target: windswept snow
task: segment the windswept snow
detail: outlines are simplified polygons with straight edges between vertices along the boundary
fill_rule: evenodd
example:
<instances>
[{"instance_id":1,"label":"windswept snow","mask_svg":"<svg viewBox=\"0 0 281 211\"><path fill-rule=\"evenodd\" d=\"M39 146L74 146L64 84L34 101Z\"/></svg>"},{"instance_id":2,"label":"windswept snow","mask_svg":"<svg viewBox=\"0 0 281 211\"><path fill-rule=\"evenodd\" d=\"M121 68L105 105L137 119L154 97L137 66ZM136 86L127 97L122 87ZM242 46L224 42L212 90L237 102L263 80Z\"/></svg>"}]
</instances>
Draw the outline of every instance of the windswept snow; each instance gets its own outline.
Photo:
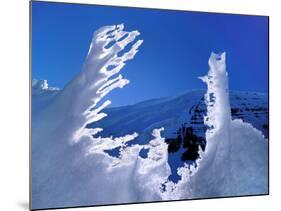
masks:
<instances>
[{"instance_id":1,"label":"windswept snow","mask_svg":"<svg viewBox=\"0 0 281 211\"><path fill-rule=\"evenodd\" d=\"M184 199L251 194L262 194L267 193L268 161L268 144L261 132L254 128L251 124L238 120L232 120L229 100L228 81L225 62L225 53L219 55L212 53L209 62L209 73L201 79L209 86L204 98L207 105L207 114L204 121L208 128L206 133L207 145L205 152L200 152L201 156L197 168L186 165L178 169L178 174L181 178L177 183L173 182L168 179L171 174L168 158L167 146L161 133L166 130L160 124L150 130L152 136L144 143L134 143L139 135L135 130L117 137L99 135L103 131L102 127L89 128L88 125L100 121L108 115L102 111L112 102L103 99L107 94L116 88L121 88L130 82L119 73L127 61L133 59L143 41L137 39L139 31L125 32L123 24L103 27L94 33L87 57L79 74L61 90L54 88L49 88L46 80L37 80L32 83L32 209L72 206L109 204L165 200L170 199ZM111 156L105 151L119 148L119 156ZM133 46L125 53L118 55L130 42ZM148 151L146 156L139 155L142 150Z\"/></svg>"},{"instance_id":2,"label":"windswept snow","mask_svg":"<svg viewBox=\"0 0 281 211\"><path fill-rule=\"evenodd\" d=\"M95 204L114 203L137 200L130 187L133 182L134 167L141 147L137 146L124 149L127 142L133 140L138 133L129 134L122 137L100 137L96 136L103 128L87 129L86 125L104 118L106 114L101 111L112 102L106 101L99 104L103 97L115 88L121 88L130 82L121 75L117 75L128 60L133 59L143 40L134 41L139 34L139 31L125 32L123 24L103 27L95 32L90 47L86 60L80 73L62 90L55 93L45 107L40 106L38 110L38 100L33 96L33 107L36 111L32 118L32 208L39 208L88 205ZM103 151L118 146L122 147L120 158L111 157ZM48 89L46 81L34 81L33 88L44 90ZM130 42L134 42L130 50L119 56L117 54L125 48ZM113 43L111 47L105 48L109 43ZM44 97L36 95L39 99Z\"/></svg>"},{"instance_id":3,"label":"windswept snow","mask_svg":"<svg viewBox=\"0 0 281 211\"><path fill-rule=\"evenodd\" d=\"M205 119L205 123L209 128L206 133L207 146L205 153L201 153L201 158L199 161L199 166L194 174L191 178L190 184L193 191L193 197L237 196L238 195L243 195L264 194L268 192L268 142L264 137L262 133L256 129L249 123L245 123L241 120L231 120L228 91L228 75L226 71L225 59L226 53L219 55L212 53L209 62L210 69L207 76L201 78L208 85L208 90L205 96L205 100L207 105L207 115Z\"/></svg>"},{"instance_id":4,"label":"windswept snow","mask_svg":"<svg viewBox=\"0 0 281 211\"><path fill-rule=\"evenodd\" d=\"M63 89L55 94L47 106L33 115L32 123L32 209L41 208L101 204L123 203L160 199L160 187L170 174L170 169L167 163L167 146L160 134L164 128L152 130L153 139L145 146L136 145L127 146L127 143L135 139L138 135L137 133L127 134L121 137L102 137L97 135L103 128L86 128L88 124L100 120L107 116L102 111L111 101L100 102L104 96L117 87L121 88L129 82L120 75L116 76L128 60L132 60L143 40L134 41L139 34L139 31L126 32L123 25L104 27L95 32L86 61L80 74ZM120 146L120 157L113 157L104 151ZM116 55L130 42L135 42L129 51L120 56ZM144 148L149 150L147 158L142 158L138 153ZM39 87L44 90L48 88L44 80ZM112 41L111 47L105 48ZM124 36L125 38L119 41Z\"/></svg>"},{"instance_id":5,"label":"windswept snow","mask_svg":"<svg viewBox=\"0 0 281 211\"><path fill-rule=\"evenodd\" d=\"M219 197L228 196L263 194L268 193L268 142L264 137L262 133L256 129L250 124L238 119L231 120L228 85L228 75L226 71L226 63L225 65L226 54L222 53L221 55L212 53L209 60L209 71L207 76L200 77L207 85L208 89L205 95L205 101L207 105L207 114L204 121L208 128L206 134L207 145L205 152L200 151L201 158L198 161L198 167L186 165L178 169L178 173L182 178L176 183L169 181L165 184L166 189L163 193L163 199L181 199Z\"/></svg>"}]
</instances>

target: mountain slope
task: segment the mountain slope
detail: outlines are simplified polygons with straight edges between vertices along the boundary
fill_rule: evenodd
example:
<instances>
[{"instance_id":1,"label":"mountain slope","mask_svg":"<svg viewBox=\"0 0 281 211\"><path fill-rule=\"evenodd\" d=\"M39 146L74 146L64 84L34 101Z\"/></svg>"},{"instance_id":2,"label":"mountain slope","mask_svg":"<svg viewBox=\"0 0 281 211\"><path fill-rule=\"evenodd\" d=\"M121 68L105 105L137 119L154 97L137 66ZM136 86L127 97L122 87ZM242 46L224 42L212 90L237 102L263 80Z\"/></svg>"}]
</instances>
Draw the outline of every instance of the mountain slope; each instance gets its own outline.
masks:
<instances>
[{"instance_id":1,"label":"mountain slope","mask_svg":"<svg viewBox=\"0 0 281 211\"><path fill-rule=\"evenodd\" d=\"M131 141L130 145L135 143L140 144L147 144L147 141L151 139L151 131L155 128L165 127L165 129L162 133L169 145L169 163L171 167L172 176L169 178L176 182L179 178L176 172L178 167L183 166L184 162L193 164L195 159L190 162L190 154L187 149L192 149L191 157L195 157L199 156L198 151L200 146L203 151L205 148L205 135L206 127L204 124L204 116L206 113L206 105L204 101L205 90L192 90L178 96L147 100L133 105L108 108L104 110L109 116L97 122L86 126L90 128L100 127L105 129L99 134L102 136L110 136L117 137L136 132L140 135L135 140ZM233 91L230 94L230 99L232 119L241 119L252 124L256 128L261 131L266 138L268 138L268 95L264 93ZM35 114L45 106L56 96L59 91L57 88L49 88L44 80L33 80L33 114ZM195 146L190 144L190 140L186 140L188 134L185 133L190 129L195 136L200 137L196 141ZM108 153L113 156L119 156L119 148L115 150L109 150Z\"/></svg>"},{"instance_id":2,"label":"mountain slope","mask_svg":"<svg viewBox=\"0 0 281 211\"><path fill-rule=\"evenodd\" d=\"M133 105L104 109L108 116L102 120L94 124L87 126L89 127L98 126L104 128L104 131L100 134L117 136L136 131L137 132L143 135L151 133L151 129L157 127L165 127L163 134L166 137L173 137L177 131L178 128L184 123L195 128L203 126L203 117L206 112L206 106L204 102L204 90L192 90L178 96L173 97L156 99L145 101ZM230 94L230 101L233 120L239 118L252 124L253 126L262 131L266 138L268 135L268 95L263 93L232 91Z\"/></svg>"},{"instance_id":3,"label":"mountain slope","mask_svg":"<svg viewBox=\"0 0 281 211\"><path fill-rule=\"evenodd\" d=\"M192 90L180 95L173 97L162 98L145 101L133 105L104 109L108 116L102 120L96 123L88 125L88 127L100 127L105 129L101 132L101 136L119 136L136 131L139 135L132 143L145 144L151 137L151 131L155 128L165 127L165 129L162 133L169 145L168 149L169 153L168 161L170 165L172 173L169 179L176 181L180 178L177 173L177 168L183 166L185 163L190 164L194 164L199 155L199 146L203 151L206 145L205 136L206 127L204 124L204 117L206 113L206 105L204 101L204 90ZM261 131L266 138L268 138L268 95L263 93L232 91L230 94L230 99L232 119L241 119L252 124L256 128ZM119 149L108 151L112 156L118 156Z\"/></svg>"}]
</instances>

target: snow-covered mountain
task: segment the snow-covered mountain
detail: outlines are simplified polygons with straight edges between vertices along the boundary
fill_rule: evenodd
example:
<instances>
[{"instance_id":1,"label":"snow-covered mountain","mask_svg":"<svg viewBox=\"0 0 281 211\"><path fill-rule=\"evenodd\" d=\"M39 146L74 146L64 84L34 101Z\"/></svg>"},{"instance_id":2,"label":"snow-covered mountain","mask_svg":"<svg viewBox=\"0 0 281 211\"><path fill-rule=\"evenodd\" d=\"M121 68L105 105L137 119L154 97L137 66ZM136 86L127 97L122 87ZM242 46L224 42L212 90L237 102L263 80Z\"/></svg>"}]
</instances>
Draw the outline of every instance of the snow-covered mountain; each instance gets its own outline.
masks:
<instances>
[{"instance_id":1,"label":"snow-covered mountain","mask_svg":"<svg viewBox=\"0 0 281 211\"><path fill-rule=\"evenodd\" d=\"M203 117L206 113L206 105L204 102L204 96L205 90L192 90L178 96L155 99L145 101L132 105L108 108L104 110L108 115L107 117L96 123L87 126L90 127L98 126L105 129L100 133L103 135L108 135L117 136L136 131L141 135L137 140L141 143L143 136L150 135L152 128L161 127L166 127L162 134L166 137L175 137L177 131L184 123L186 127L192 126L195 129L197 134L201 134L200 129L203 129ZM262 131L265 137L268 138L268 95L264 93L234 91L230 91L230 99L232 119L241 119L252 124L253 126Z\"/></svg>"},{"instance_id":2,"label":"snow-covered mountain","mask_svg":"<svg viewBox=\"0 0 281 211\"><path fill-rule=\"evenodd\" d=\"M206 126L204 124L204 117L206 114L206 106L204 99L205 90L191 90L177 96L147 100L136 104L125 106L108 108L104 110L108 117L87 126L89 128L99 127L105 129L99 133L102 136L110 136L117 137L136 132L140 135L129 144L146 144L151 138L151 131L155 128L165 127L165 129L162 133L166 141L169 145L169 162L172 172L170 179L176 181L180 178L177 174L177 168L184 165L184 163L195 163L189 160L195 161L198 155L199 146L204 151L206 142L205 139ZM236 91L230 91L230 99L232 119L242 119L243 121L251 123L254 127L263 132L263 135L268 139L268 95L264 93ZM31 110L35 113L48 103L59 91L60 89L49 87L45 80L34 80L32 88L33 92L33 101L36 106ZM190 136L190 128L195 138L195 148L191 149L193 145L189 145L192 138ZM119 147L115 150L109 150L108 153L112 156L119 156ZM191 157L186 153L192 151ZM140 154L144 156L145 152Z\"/></svg>"},{"instance_id":3,"label":"snow-covered mountain","mask_svg":"<svg viewBox=\"0 0 281 211\"><path fill-rule=\"evenodd\" d=\"M207 108L204 99L205 90L191 90L177 96L147 100L142 102L131 105L119 107L112 107L104 110L108 117L87 126L89 128L99 127L105 129L99 133L102 136L110 136L117 137L136 132L140 135L128 144L146 144L151 138L151 131L155 128L165 127L165 129L162 133L166 141L169 145L169 162L172 173L171 180L176 181L180 178L177 173L177 168L182 166L186 163L195 163L183 157L191 146L185 147L187 143L184 139L186 136L182 134L192 127L192 133L200 140L195 145L200 147L204 150L206 142L205 139L206 126L204 124L204 118ZM266 138L268 138L268 96L266 93L230 91L230 100L232 119L241 119L252 124L256 128L261 131ZM49 86L45 80L34 80L32 88L33 94L33 98L34 108L42 107L41 105L48 105L48 103L60 90ZM112 156L119 156L119 147L115 150L109 150L108 153ZM145 152L140 154L145 157ZM33 109L33 113L36 113L36 109ZM198 153L198 147L194 149Z\"/></svg>"},{"instance_id":4,"label":"snow-covered mountain","mask_svg":"<svg viewBox=\"0 0 281 211\"><path fill-rule=\"evenodd\" d=\"M131 144L135 143L140 144L146 144L151 137L151 131L155 128L165 127L165 129L162 133L169 145L169 162L172 171L172 175L171 179L175 181L179 179L177 173L177 168L184 165L184 163L195 163L189 160L195 161L198 155L198 147L204 150L206 142L205 139L206 126L204 124L204 117L206 114L206 106L204 99L205 90L192 90L176 96L149 100L132 105L108 108L104 111L109 115L100 121L86 126L90 128L100 127L105 129L101 132L101 136L121 136L136 131L139 135ZM268 139L268 95L264 93L236 91L230 91L230 99L232 119L242 119L243 121L251 123L254 127L263 132L263 135ZM118 155L119 149L107 151L112 155ZM195 145L190 145L189 141L195 141ZM188 155L188 149L192 154Z\"/></svg>"},{"instance_id":5,"label":"snow-covered mountain","mask_svg":"<svg viewBox=\"0 0 281 211\"><path fill-rule=\"evenodd\" d=\"M188 160L191 156L186 156L187 151L191 149L192 145L186 146L191 139L186 133L191 128L193 134L197 137L195 145L196 157L199 147L204 150L206 142L205 139L206 126L204 124L204 117L206 114L206 106L204 99L205 90L191 90L177 96L147 100L136 104L126 106L106 108L104 111L109 115L107 117L86 127L92 128L99 127L105 129L99 133L102 136L110 136L117 137L136 132L140 135L129 144L146 144L151 138L151 131L155 128L165 127L165 129L162 133L166 141L169 145L169 162L172 172L171 180L176 181L180 178L177 174L177 168L184 165L184 163L195 163ZM254 127L263 132L264 137L268 139L268 95L264 93L236 91L230 91L230 99L232 119L242 119L243 121L251 123ZM43 107L41 106L46 106L51 99L57 95L60 89L49 87L45 80L34 80L32 88L34 106L32 110L34 114ZM108 153L112 156L118 156L119 152L119 147L115 150L109 150ZM145 157L145 152L140 154Z\"/></svg>"}]
</instances>

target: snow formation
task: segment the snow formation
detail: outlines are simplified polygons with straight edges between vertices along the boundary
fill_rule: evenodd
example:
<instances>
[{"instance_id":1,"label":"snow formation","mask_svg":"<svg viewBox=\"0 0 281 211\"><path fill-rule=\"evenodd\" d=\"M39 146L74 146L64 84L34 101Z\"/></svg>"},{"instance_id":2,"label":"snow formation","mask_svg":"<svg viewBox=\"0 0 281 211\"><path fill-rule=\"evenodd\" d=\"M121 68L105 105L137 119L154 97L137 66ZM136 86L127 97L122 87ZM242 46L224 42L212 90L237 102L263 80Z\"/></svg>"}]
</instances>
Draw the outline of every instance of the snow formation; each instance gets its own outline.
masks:
<instances>
[{"instance_id":1,"label":"snow formation","mask_svg":"<svg viewBox=\"0 0 281 211\"><path fill-rule=\"evenodd\" d=\"M204 122L208 127L206 134L207 145L205 153L201 153L201 158L199 161L199 165L192 177L190 182L193 192L192 197L199 197L232 196L243 195L264 194L268 192L268 140L265 139L262 133L256 129L250 124L238 119L231 120L230 106L229 101L228 78L225 61L226 53L220 55L212 53L209 60L209 71L207 76L201 77L202 81L207 84L208 90L205 96L205 101L207 105L207 115Z\"/></svg>"},{"instance_id":2,"label":"snow formation","mask_svg":"<svg viewBox=\"0 0 281 211\"><path fill-rule=\"evenodd\" d=\"M104 97L115 88L121 88L130 82L119 73L128 60L133 59L143 41L136 39L139 31L125 32L123 24L115 26L105 26L95 32L90 47L86 60L80 73L65 87L61 90L49 88L46 81L35 80L32 84L32 209L54 207L110 204L204 197L267 193L267 142L261 133L250 125L239 120L231 120L228 91L227 74L225 70L225 54L220 55L212 54L209 61L210 69L208 75L201 79L208 84L208 90L205 96L208 110L205 123L209 128L206 133L207 143L206 153L201 152L201 158L198 162L198 168L186 165L177 170L181 178L176 184L168 179L171 171L168 161L167 145L161 135L164 128L152 129L152 139L145 144L128 144L138 137L138 133L134 132L120 137L103 137L97 135L104 129L97 127L92 129L86 126L92 123L97 122L108 115L101 111L110 104L109 100L103 101ZM119 156L112 156L104 151L119 148ZM130 42L134 44L126 53L120 54ZM147 157L140 156L141 150L147 150Z\"/></svg>"},{"instance_id":3,"label":"snow formation","mask_svg":"<svg viewBox=\"0 0 281 211\"><path fill-rule=\"evenodd\" d=\"M46 106L40 106L37 99L44 98L42 91L48 90L47 81L33 81L33 90L40 90L39 92L33 91L33 108L32 125L32 209L39 208L120 203L150 200L156 199L160 200L159 192L161 183L170 175L170 169L167 163L167 147L160 134L163 128L153 130L151 134L155 137L145 146L135 145L127 146L127 143L137 137L137 132L120 137L101 137L97 135L103 128L87 128L88 124L100 120L107 115L101 111L112 102L108 101L101 101L109 92L118 87L121 88L130 82L121 75L117 75L124 66L126 61L132 59L138 51L138 47L142 44L142 40L134 41L139 34L139 31L126 32L123 25L104 27L95 32L86 60L79 75L62 90L53 90ZM120 146L120 157L112 157L104 151L109 150ZM134 42L130 50L120 55L119 54L130 42ZM148 150L147 158L140 157L139 152L144 148ZM147 179L148 175L151 179Z\"/></svg>"},{"instance_id":4,"label":"snow formation","mask_svg":"<svg viewBox=\"0 0 281 211\"><path fill-rule=\"evenodd\" d=\"M226 71L226 65L225 61L226 57L226 53L218 54L212 53L209 59L209 70L208 75L199 78L207 84L208 89L205 95L205 102L207 106L207 114L205 117L204 122L207 127L206 136L207 144L205 152L200 151L200 158L195 166L186 165L183 167L178 168L178 173L181 178L177 183L169 181L165 184L167 190L163 192L163 199L169 199L167 200L178 199L203 198L233 196L246 195L264 194L268 193L268 140L265 139L261 131L257 130L251 124L246 123L239 119L231 120L228 84L228 75Z\"/></svg>"}]
</instances>

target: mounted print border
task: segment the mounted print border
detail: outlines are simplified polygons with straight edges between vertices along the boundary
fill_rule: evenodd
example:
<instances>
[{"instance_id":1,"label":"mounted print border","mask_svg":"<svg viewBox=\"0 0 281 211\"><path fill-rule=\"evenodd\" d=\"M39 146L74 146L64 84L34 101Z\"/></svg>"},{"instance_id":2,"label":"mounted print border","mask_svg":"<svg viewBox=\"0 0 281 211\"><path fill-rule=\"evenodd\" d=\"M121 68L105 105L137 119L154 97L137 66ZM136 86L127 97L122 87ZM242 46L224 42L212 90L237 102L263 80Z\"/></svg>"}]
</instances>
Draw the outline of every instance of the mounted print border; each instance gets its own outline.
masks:
<instances>
[{"instance_id":1,"label":"mounted print border","mask_svg":"<svg viewBox=\"0 0 281 211\"><path fill-rule=\"evenodd\" d=\"M30 6L30 204L30 210L96 206L220 198L265 195L269 195L269 17L265 16L142 8L71 3L31 1Z\"/></svg>"}]
</instances>

